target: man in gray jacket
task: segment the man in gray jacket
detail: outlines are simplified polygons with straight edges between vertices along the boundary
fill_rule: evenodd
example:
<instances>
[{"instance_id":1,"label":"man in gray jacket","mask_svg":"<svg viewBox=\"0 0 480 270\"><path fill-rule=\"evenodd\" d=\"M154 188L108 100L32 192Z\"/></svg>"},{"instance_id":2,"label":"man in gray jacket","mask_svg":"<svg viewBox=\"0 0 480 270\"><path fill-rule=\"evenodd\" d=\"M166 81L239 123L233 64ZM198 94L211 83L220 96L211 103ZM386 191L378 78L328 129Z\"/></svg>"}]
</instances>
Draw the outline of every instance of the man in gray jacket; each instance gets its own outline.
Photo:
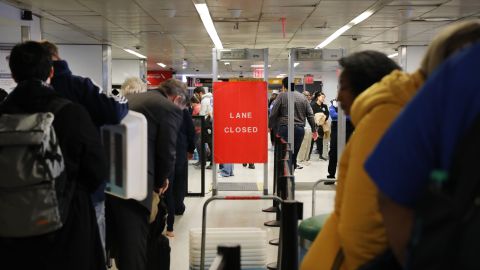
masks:
<instances>
[{"instance_id":1,"label":"man in gray jacket","mask_svg":"<svg viewBox=\"0 0 480 270\"><path fill-rule=\"evenodd\" d=\"M152 206L152 202L158 202L158 194L165 192L169 184L168 176L174 171L176 152L176 141L183 115L181 109L174 104L176 99L184 99L186 95L186 86L178 80L170 79L162 83L158 89L142 93L128 95L130 109L141 113L146 117L148 125L148 184L149 190L147 198L141 202L134 200L125 200L111 196L107 196L107 228L113 256L116 260L116 267L121 270L146 270L148 226L151 213L156 214L156 209Z\"/></svg>"}]
</instances>

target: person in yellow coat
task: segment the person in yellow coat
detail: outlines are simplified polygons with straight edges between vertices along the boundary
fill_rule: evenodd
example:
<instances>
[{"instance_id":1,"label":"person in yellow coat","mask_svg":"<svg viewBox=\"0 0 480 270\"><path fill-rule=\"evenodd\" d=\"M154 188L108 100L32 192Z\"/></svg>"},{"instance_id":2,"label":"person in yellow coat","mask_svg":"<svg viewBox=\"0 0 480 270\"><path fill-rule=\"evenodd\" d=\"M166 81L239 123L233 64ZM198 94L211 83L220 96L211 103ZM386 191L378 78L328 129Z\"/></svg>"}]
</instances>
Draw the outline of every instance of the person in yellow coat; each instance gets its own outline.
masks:
<instances>
[{"instance_id":1,"label":"person in yellow coat","mask_svg":"<svg viewBox=\"0 0 480 270\"><path fill-rule=\"evenodd\" d=\"M348 80L352 81L348 73L342 76L349 69L345 68L340 77L339 99L346 114L351 116L351 120L355 126L355 130L347 145L340 161L337 191L334 211L315 240L301 265L301 270L309 270L332 269L335 259L337 269L356 270L387 250L387 237L384 221L377 200L378 190L364 170L364 163L386 130L401 111L423 84L426 78L449 56L457 50L474 41L479 39L478 33L480 25L477 20L455 24L445 29L433 40L426 53L419 70L410 75L397 69L362 93L357 95L349 89ZM342 83L342 77L347 83ZM353 76L362 76L360 73Z\"/></svg>"}]
</instances>

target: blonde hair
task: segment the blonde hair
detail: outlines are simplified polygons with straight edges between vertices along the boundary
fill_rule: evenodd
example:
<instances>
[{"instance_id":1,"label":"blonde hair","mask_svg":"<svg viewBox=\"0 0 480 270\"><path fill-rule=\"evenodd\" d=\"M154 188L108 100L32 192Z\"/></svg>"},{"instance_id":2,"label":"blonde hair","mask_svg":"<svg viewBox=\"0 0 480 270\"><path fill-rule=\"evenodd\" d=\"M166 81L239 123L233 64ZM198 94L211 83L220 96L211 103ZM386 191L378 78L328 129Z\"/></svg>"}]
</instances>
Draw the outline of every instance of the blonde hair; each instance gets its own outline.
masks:
<instances>
[{"instance_id":1,"label":"blonde hair","mask_svg":"<svg viewBox=\"0 0 480 270\"><path fill-rule=\"evenodd\" d=\"M147 84L142 81L139 77L130 77L125 80L121 87L122 94L125 95L129 94L146 92L147 90Z\"/></svg>"},{"instance_id":2,"label":"blonde hair","mask_svg":"<svg viewBox=\"0 0 480 270\"><path fill-rule=\"evenodd\" d=\"M420 70L426 78L444 61L450 56L462 48L480 40L480 20L470 20L452 24L448 26L439 33L430 44L421 64Z\"/></svg>"}]
</instances>

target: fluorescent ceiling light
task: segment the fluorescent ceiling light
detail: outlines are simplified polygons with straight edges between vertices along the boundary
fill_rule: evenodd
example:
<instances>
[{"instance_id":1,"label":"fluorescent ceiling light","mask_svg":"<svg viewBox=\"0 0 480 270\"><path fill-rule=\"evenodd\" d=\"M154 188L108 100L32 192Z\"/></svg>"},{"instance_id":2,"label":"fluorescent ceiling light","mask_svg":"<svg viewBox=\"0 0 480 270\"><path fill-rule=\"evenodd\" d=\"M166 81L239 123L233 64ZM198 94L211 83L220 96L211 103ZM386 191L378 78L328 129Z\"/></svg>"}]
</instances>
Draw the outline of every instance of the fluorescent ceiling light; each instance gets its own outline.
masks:
<instances>
[{"instance_id":1,"label":"fluorescent ceiling light","mask_svg":"<svg viewBox=\"0 0 480 270\"><path fill-rule=\"evenodd\" d=\"M393 58L398 56L400 54L398 52L388 55L389 58Z\"/></svg>"},{"instance_id":2,"label":"fluorescent ceiling light","mask_svg":"<svg viewBox=\"0 0 480 270\"><path fill-rule=\"evenodd\" d=\"M223 49L223 46L221 41L218 35L216 30L209 12L207 4L195 4L195 7L200 16L205 28L207 31L215 46L215 48L219 49Z\"/></svg>"},{"instance_id":3,"label":"fluorescent ceiling light","mask_svg":"<svg viewBox=\"0 0 480 270\"><path fill-rule=\"evenodd\" d=\"M224 65L230 65L230 63L229 62L225 62Z\"/></svg>"},{"instance_id":4,"label":"fluorescent ceiling light","mask_svg":"<svg viewBox=\"0 0 480 270\"><path fill-rule=\"evenodd\" d=\"M182 69L186 69L187 67L186 66L182 66Z\"/></svg>"},{"instance_id":5,"label":"fluorescent ceiling light","mask_svg":"<svg viewBox=\"0 0 480 270\"><path fill-rule=\"evenodd\" d=\"M264 65L251 65L252 68L264 68ZM271 65L268 65L268 67L271 67Z\"/></svg>"},{"instance_id":6,"label":"fluorescent ceiling light","mask_svg":"<svg viewBox=\"0 0 480 270\"><path fill-rule=\"evenodd\" d=\"M359 15L350 22L351 24L355 25L363 21L369 17L374 13L372 12L374 11L368 10L364 12Z\"/></svg>"},{"instance_id":7,"label":"fluorescent ceiling light","mask_svg":"<svg viewBox=\"0 0 480 270\"><path fill-rule=\"evenodd\" d=\"M141 54L130 49L124 49L124 51L125 51L136 56L140 58L142 58L146 59L147 57Z\"/></svg>"},{"instance_id":8,"label":"fluorescent ceiling light","mask_svg":"<svg viewBox=\"0 0 480 270\"><path fill-rule=\"evenodd\" d=\"M286 77L286 74L280 74L275 77L277 78L282 78Z\"/></svg>"},{"instance_id":9,"label":"fluorescent ceiling light","mask_svg":"<svg viewBox=\"0 0 480 270\"><path fill-rule=\"evenodd\" d=\"M341 35L352 27L360 23L371 16L374 12L371 10L367 10L356 17L347 24L343 26L339 29L336 31L316 47L315 49L321 49L325 47Z\"/></svg>"},{"instance_id":10,"label":"fluorescent ceiling light","mask_svg":"<svg viewBox=\"0 0 480 270\"><path fill-rule=\"evenodd\" d=\"M165 64L161 63L157 63L157 65L162 66L160 67L164 68L167 66Z\"/></svg>"},{"instance_id":11,"label":"fluorescent ceiling light","mask_svg":"<svg viewBox=\"0 0 480 270\"><path fill-rule=\"evenodd\" d=\"M301 63L297 62L295 64L294 62L294 67L296 67Z\"/></svg>"},{"instance_id":12,"label":"fluorescent ceiling light","mask_svg":"<svg viewBox=\"0 0 480 270\"><path fill-rule=\"evenodd\" d=\"M427 18L422 18L424 21L429 22L440 22L451 21L455 21L456 19L457 18L441 17L425 17Z\"/></svg>"}]
</instances>

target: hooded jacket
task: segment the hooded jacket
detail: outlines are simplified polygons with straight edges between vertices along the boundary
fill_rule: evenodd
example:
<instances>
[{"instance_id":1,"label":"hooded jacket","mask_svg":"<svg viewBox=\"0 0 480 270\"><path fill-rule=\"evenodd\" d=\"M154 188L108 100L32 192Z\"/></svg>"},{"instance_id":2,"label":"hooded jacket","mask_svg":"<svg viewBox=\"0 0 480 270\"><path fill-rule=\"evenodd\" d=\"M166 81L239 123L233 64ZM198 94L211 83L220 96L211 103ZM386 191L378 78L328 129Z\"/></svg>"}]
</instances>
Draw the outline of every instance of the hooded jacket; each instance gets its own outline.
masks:
<instances>
[{"instance_id":1,"label":"hooded jacket","mask_svg":"<svg viewBox=\"0 0 480 270\"><path fill-rule=\"evenodd\" d=\"M385 230L377 201L377 188L364 170L364 163L387 129L404 107L416 93L425 80L419 71L409 74L396 70L383 78L380 82L373 85L356 98L351 108L351 119L356 129L350 138L340 161L334 211L313 243L302 264L301 270L308 270L331 269L334 260L340 248L344 251L345 258L340 269L355 270L380 254L387 248L387 242Z\"/></svg>"},{"instance_id":2,"label":"hooded jacket","mask_svg":"<svg viewBox=\"0 0 480 270\"><path fill-rule=\"evenodd\" d=\"M66 61L62 60L53 61L54 75L51 81L51 85L55 91L59 93L63 97L81 105L88 111L93 122L98 129L104 125L112 125L119 124L128 112L128 107L127 100L123 97L110 97L102 93L99 87L88 78L73 75ZM106 183L105 180L96 192L92 196L93 202L100 202L105 200L104 192Z\"/></svg>"}]
</instances>

